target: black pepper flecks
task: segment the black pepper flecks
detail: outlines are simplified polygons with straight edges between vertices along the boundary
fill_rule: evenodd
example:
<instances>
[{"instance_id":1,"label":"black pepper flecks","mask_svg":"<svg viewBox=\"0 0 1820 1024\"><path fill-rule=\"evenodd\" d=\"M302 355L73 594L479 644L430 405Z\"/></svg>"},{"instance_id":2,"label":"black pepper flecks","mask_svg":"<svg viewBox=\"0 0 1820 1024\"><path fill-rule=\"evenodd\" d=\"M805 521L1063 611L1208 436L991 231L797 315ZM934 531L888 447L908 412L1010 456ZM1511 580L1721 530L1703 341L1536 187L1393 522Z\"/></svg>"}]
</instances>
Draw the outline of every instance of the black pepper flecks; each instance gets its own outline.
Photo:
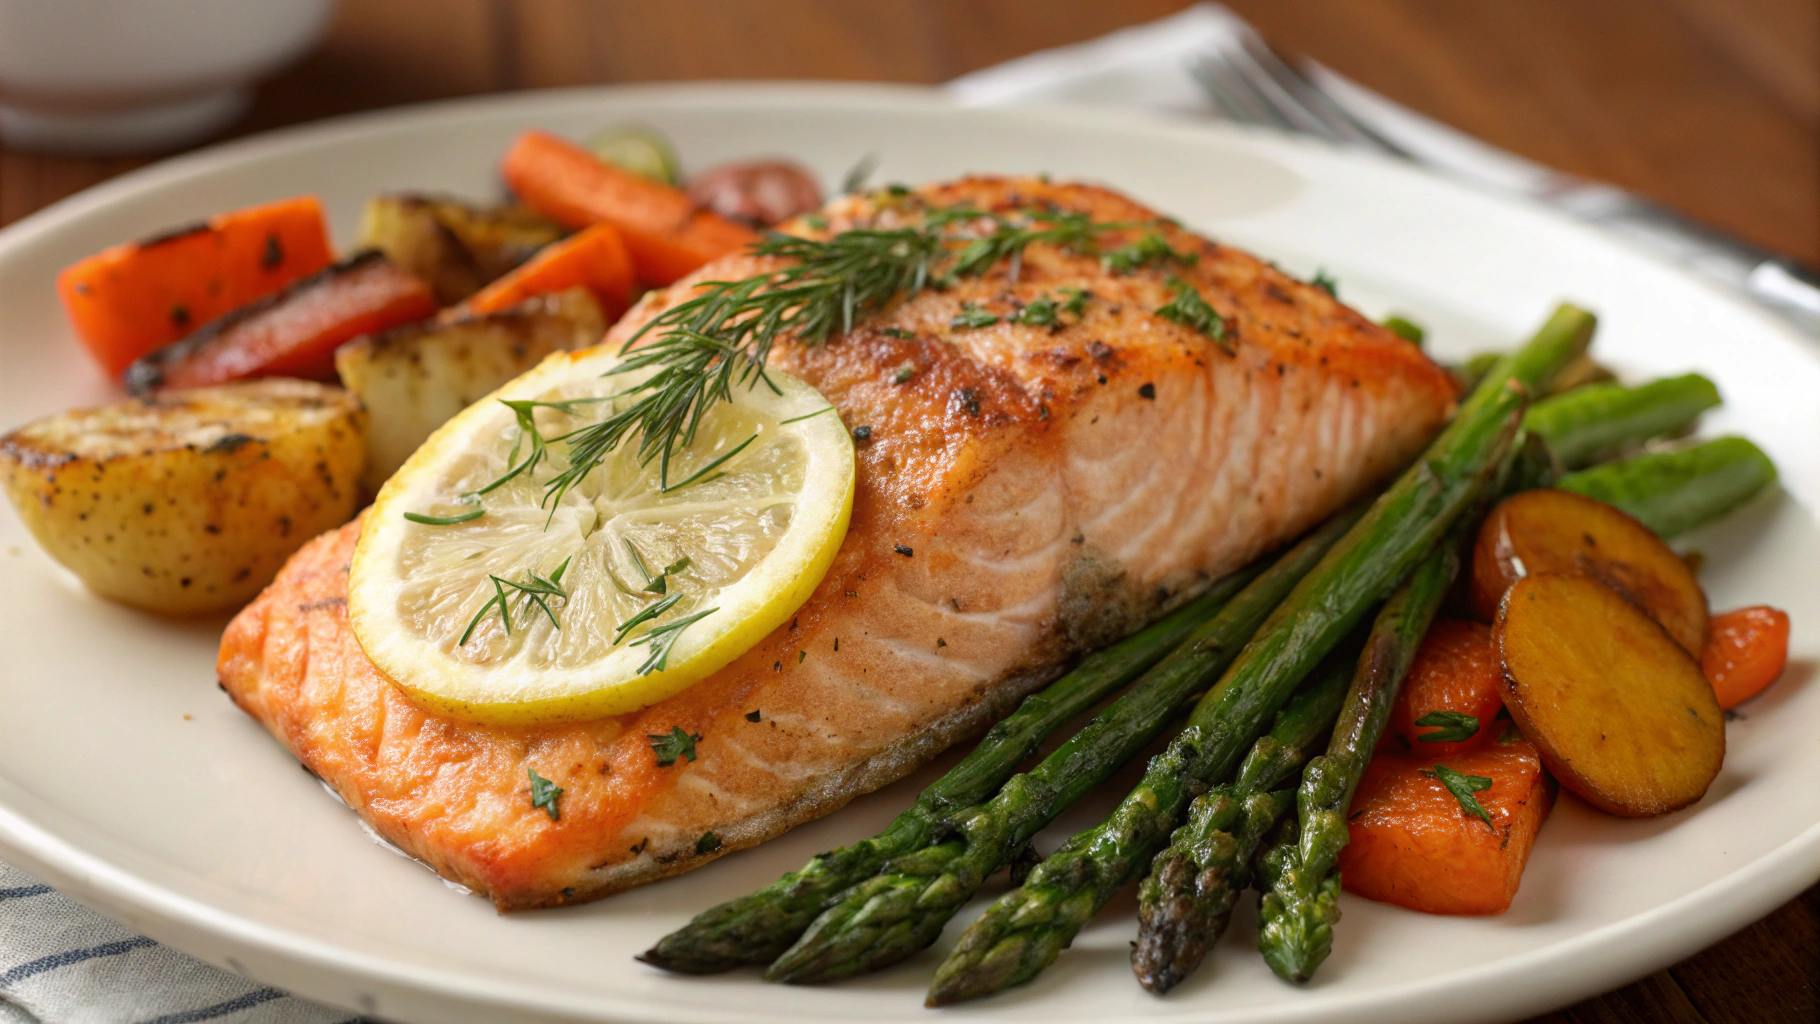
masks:
<instances>
[{"instance_id":1,"label":"black pepper flecks","mask_svg":"<svg viewBox=\"0 0 1820 1024\"><path fill-rule=\"evenodd\" d=\"M905 557L912 557L914 553L913 548L907 545L899 544L894 544L893 547L894 552Z\"/></svg>"},{"instance_id":2,"label":"black pepper flecks","mask_svg":"<svg viewBox=\"0 0 1820 1024\"><path fill-rule=\"evenodd\" d=\"M262 269L271 270L280 266L284 260L284 249L281 241L275 233L268 233L265 240L265 244L261 259Z\"/></svg>"},{"instance_id":3,"label":"black pepper flecks","mask_svg":"<svg viewBox=\"0 0 1820 1024\"><path fill-rule=\"evenodd\" d=\"M743 715L747 721L755 723L761 721L761 709L755 709Z\"/></svg>"},{"instance_id":4,"label":"black pepper flecks","mask_svg":"<svg viewBox=\"0 0 1820 1024\"><path fill-rule=\"evenodd\" d=\"M1156 391L1154 383L1145 383L1137 390L1140 397L1145 399L1154 400L1156 396Z\"/></svg>"},{"instance_id":5,"label":"black pepper flecks","mask_svg":"<svg viewBox=\"0 0 1820 1024\"><path fill-rule=\"evenodd\" d=\"M856 442L864 443L870 439L872 434L872 426L863 424L854 427L851 431L851 435Z\"/></svg>"}]
</instances>

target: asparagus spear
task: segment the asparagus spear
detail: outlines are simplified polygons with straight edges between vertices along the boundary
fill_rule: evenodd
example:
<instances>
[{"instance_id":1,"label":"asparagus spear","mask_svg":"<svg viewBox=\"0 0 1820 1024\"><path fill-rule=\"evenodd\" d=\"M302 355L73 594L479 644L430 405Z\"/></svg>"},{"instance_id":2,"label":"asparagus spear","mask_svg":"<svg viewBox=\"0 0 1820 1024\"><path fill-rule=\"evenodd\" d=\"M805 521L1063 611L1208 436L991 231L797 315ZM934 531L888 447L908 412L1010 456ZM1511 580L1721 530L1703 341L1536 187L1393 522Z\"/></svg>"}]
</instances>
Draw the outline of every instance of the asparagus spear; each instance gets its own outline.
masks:
<instances>
[{"instance_id":1,"label":"asparagus spear","mask_svg":"<svg viewBox=\"0 0 1820 1024\"><path fill-rule=\"evenodd\" d=\"M1614 383L1593 383L1536 403L1525 416L1524 429L1541 437L1566 469L1585 467L1614 452L1652 438L1677 434L1690 426L1705 411L1720 404L1719 392L1710 380L1698 374L1687 374L1629 387Z\"/></svg>"},{"instance_id":2,"label":"asparagus spear","mask_svg":"<svg viewBox=\"0 0 1820 1024\"><path fill-rule=\"evenodd\" d=\"M915 803L875 837L816 856L809 863L757 892L714 906L659 942L638 959L670 970L697 975L774 961L844 889L875 874L888 859L928 846L940 836L951 812L985 801L1052 732L1144 672L1184 640L1194 628L1209 620L1262 570L1260 564L1226 577L1203 595L1145 629L1108 648L1087 655L1078 666L1045 689L1026 698L1015 711L993 727L969 756L920 794Z\"/></svg>"},{"instance_id":3,"label":"asparagus spear","mask_svg":"<svg viewBox=\"0 0 1820 1024\"><path fill-rule=\"evenodd\" d=\"M936 975L926 1001L935 1006L991 993L1028 980L1050 963L1095 912L1146 865L1166 840L1194 790L1226 775L1270 714L1329 651L1422 560L1501 466L1518 426L1526 397L1587 346L1595 321L1590 313L1563 304L1528 343L1500 361L1431 446L1279 606L1219 682L1196 707L1187 725L1165 752L1152 760L1141 782L1104 823L1074 836L1032 872L1025 885L1006 894L969 928Z\"/></svg>"},{"instance_id":4,"label":"asparagus spear","mask_svg":"<svg viewBox=\"0 0 1820 1024\"><path fill-rule=\"evenodd\" d=\"M1040 828L1128 761L1226 667L1249 636L1296 583L1363 514L1363 507L1342 512L1288 551L1114 703L1029 773L1010 778L992 800L950 817L959 836L916 849L889 862L882 871L852 887L816 919L799 941L770 965L767 978L795 983L817 983L875 970L901 960L933 942L954 912Z\"/></svg>"},{"instance_id":5,"label":"asparagus spear","mask_svg":"<svg viewBox=\"0 0 1820 1024\"><path fill-rule=\"evenodd\" d=\"M1458 544L1446 541L1434 550L1378 615L1325 755L1308 762L1298 794L1299 824L1296 846L1280 852L1274 884L1260 901L1260 950L1273 971L1288 980L1304 983L1331 951L1334 924L1339 920L1337 856L1350 839L1346 817L1355 790L1385 726L1403 680L1428 629L1459 568Z\"/></svg>"},{"instance_id":6,"label":"asparagus spear","mask_svg":"<svg viewBox=\"0 0 1820 1024\"><path fill-rule=\"evenodd\" d=\"M1555 485L1611 504L1631 514L1666 539L1725 515L1777 480L1776 466L1756 445L1741 437L1725 437L1681 450L1646 454L1565 475Z\"/></svg>"},{"instance_id":7,"label":"asparagus spear","mask_svg":"<svg viewBox=\"0 0 1820 1024\"><path fill-rule=\"evenodd\" d=\"M1267 830L1294 805L1294 789L1271 790L1292 776L1328 733L1346 695L1352 667L1350 657L1330 657L1310 682L1278 714L1272 730L1253 745L1233 782L1210 789L1192 802L1188 822L1173 834L1170 847L1157 857L1140 891L1140 934L1132 953L1133 967L1141 983L1152 992L1164 993L1192 972L1226 927L1238 893L1247 886L1253 853Z\"/></svg>"}]
</instances>

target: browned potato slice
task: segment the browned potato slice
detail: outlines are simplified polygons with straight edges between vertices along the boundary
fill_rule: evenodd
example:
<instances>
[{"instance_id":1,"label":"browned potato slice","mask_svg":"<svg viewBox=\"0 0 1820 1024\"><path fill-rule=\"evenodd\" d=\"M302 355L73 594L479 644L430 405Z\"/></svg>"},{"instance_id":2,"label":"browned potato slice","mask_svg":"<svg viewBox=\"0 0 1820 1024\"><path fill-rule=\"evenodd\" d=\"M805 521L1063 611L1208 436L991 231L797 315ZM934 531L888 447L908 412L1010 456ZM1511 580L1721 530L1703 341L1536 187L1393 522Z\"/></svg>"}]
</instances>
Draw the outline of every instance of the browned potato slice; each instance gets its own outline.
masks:
<instances>
[{"instance_id":1,"label":"browned potato slice","mask_svg":"<svg viewBox=\"0 0 1820 1024\"><path fill-rule=\"evenodd\" d=\"M340 388L299 380L268 378L256 381L183 390L45 417L0 439L0 477L21 518L47 552L101 595L151 611L181 616L236 607L256 594L303 542L350 519L360 490L357 481L365 459L366 414L356 399Z\"/></svg>"},{"instance_id":2,"label":"browned potato slice","mask_svg":"<svg viewBox=\"0 0 1820 1024\"><path fill-rule=\"evenodd\" d=\"M363 401L370 415L365 486L374 493L434 430L464 408L535 366L554 351L577 349L598 343L605 332L605 318L596 300L583 288L540 296L496 313L412 324L353 340L336 351L336 365L343 384Z\"/></svg>"},{"instance_id":3,"label":"browned potato slice","mask_svg":"<svg viewBox=\"0 0 1820 1024\"><path fill-rule=\"evenodd\" d=\"M1547 767L1564 785L1595 806L1615 815L1637 817L1665 814L1698 801L1720 769L1725 751L1724 715L1698 663L1651 618L1613 591L1590 578L1543 573L1525 577L1509 589L1493 629L1505 670L1505 704L1524 736L1537 746Z\"/></svg>"},{"instance_id":4,"label":"browned potato slice","mask_svg":"<svg viewBox=\"0 0 1820 1024\"><path fill-rule=\"evenodd\" d=\"M517 206L480 208L449 199L410 195L381 195L368 200L361 219L358 247L383 250L391 260L430 284L440 305L453 305L515 267L540 248L563 236L561 227Z\"/></svg>"},{"instance_id":5,"label":"browned potato slice","mask_svg":"<svg viewBox=\"0 0 1820 1024\"><path fill-rule=\"evenodd\" d=\"M1547 573L1587 576L1600 582L1650 614L1687 651L1697 657L1704 648L1709 626L1707 601L1691 567L1649 529L1621 510L1599 501L1562 490L1544 489L1520 493L1499 504L1483 523L1475 545L1472 572L1472 601L1475 612L1487 622L1495 616L1506 589L1525 575Z\"/></svg>"}]
</instances>

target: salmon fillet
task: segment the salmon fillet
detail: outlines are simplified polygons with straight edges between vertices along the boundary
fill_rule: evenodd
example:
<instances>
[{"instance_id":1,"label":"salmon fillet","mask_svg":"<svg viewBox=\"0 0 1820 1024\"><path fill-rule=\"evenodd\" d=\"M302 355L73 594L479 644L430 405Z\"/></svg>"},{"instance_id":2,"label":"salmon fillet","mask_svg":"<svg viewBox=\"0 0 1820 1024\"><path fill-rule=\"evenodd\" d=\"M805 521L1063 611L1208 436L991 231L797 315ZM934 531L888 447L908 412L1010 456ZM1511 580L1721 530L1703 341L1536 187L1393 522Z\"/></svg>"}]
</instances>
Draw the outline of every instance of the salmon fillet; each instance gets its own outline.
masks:
<instances>
[{"instance_id":1,"label":"salmon fillet","mask_svg":"<svg viewBox=\"0 0 1820 1024\"><path fill-rule=\"evenodd\" d=\"M823 346L780 343L772 360L824 392L860 440L851 529L828 575L790 624L688 691L636 713L591 722L504 728L455 721L415 706L365 659L347 624L346 579L358 522L311 542L225 632L218 665L223 687L388 840L507 910L598 898L756 844L900 777L956 740L981 729L1082 652L1126 633L1309 527L1411 459L1447 419L1456 397L1451 378L1416 349L1318 290L1251 256L1165 223L1158 229L1175 249L1198 257L1112 274L1097 257L1033 244L1019 262L898 303ZM975 177L903 194L843 199L825 211L830 228L904 223L926 207L962 204L1004 213L1041 207L1088 212L1096 222L1155 222L1159 215L1101 187ZM1092 293L1078 324L953 326L965 302L1003 317L1066 286ZM701 280L743 278L764 266L744 255L726 258L646 300L607 336L617 344ZM1227 322L1225 343L1154 314L1175 296L1172 275L1191 283ZM678 728L698 737L695 756L660 768L650 739ZM528 768L562 786L559 821L530 804Z\"/></svg>"}]
</instances>

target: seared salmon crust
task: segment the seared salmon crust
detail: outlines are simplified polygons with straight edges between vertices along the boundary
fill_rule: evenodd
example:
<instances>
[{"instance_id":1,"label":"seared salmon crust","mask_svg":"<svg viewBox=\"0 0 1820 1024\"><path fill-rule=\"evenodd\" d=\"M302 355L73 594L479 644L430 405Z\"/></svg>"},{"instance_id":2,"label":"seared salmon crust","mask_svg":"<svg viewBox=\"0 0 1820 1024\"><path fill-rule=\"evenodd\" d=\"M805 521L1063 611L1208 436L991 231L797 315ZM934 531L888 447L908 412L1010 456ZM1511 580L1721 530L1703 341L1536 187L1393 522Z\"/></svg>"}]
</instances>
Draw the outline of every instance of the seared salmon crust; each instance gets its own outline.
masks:
<instances>
[{"instance_id":1,"label":"seared salmon crust","mask_svg":"<svg viewBox=\"0 0 1820 1024\"><path fill-rule=\"evenodd\" d=\"M924 209L962 204L1006 214L1042 208L1087 212L1096 222L1151 222L1101 240L1105 249L1157 232L1180 254L1115 274L1096 257L1038 243L1017 261L897 303L822 346L780 343L772 360L825 393L860 443L851 529L830 572L790 624L688 691L636 713L591 722L510 728L481 726L425 712L389 683L362 654L346 622L346 576L358 523L312 541L225 632L218 667L224 688L390 841L507 910L595 899L756 844L893 780L999 716L1083 651L1117 638L1309 527L1414 457L1450 414L1457 395L1450 377L1417 349L1331 297L1243 252L1202 239L1106 188L1026 179L971 178L916 190L842 199L826 210L827 230L912 223ZM741 279L766 265L740 254L647 297L607 337L616 345L703 280ZM1176 297L1176 279L1189 283L1225 322L1224 339L1156 314ZM1076 287L1089 293L1084 308L1044 324L1016 314L1045 298L1062 305ZM650 738L679 728L696 739L693 754L660 768ZM528 768L562 786L559 821L531 805Z\"/></svg>"}]
</instances>

